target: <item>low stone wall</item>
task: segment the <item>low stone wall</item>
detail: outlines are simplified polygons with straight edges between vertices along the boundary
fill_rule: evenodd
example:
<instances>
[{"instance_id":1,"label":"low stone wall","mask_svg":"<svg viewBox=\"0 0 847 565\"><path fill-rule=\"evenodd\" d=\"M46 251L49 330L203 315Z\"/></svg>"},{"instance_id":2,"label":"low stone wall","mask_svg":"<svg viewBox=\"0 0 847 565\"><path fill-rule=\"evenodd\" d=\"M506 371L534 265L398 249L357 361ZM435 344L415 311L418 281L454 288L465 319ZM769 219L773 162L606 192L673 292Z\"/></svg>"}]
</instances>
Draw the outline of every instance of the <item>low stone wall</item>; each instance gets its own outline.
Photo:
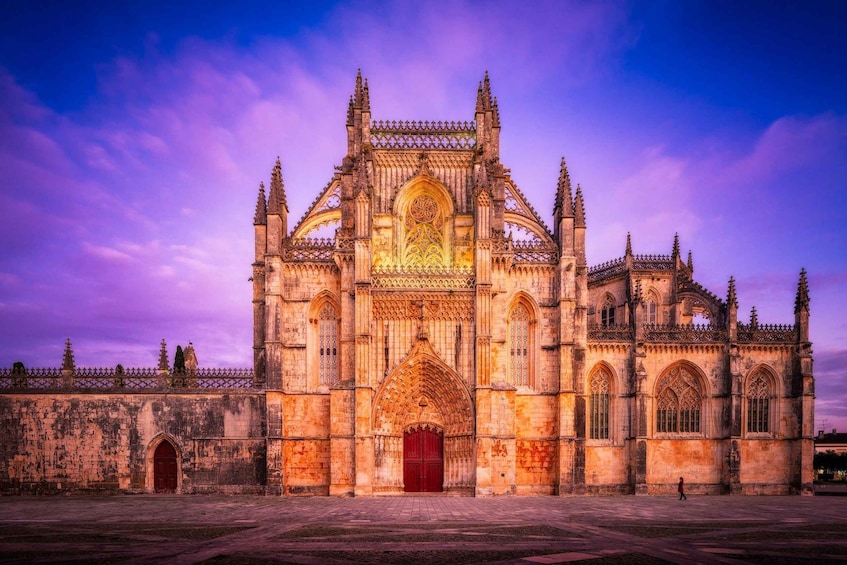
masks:
<instances>
[{"instance_id":1,"label":"low stone wall","mask_svg":"<svg viewBox=\"0 0 847 565\"><path fill-rule=\"evenodd\" d=\"M252 493L262 492L266 481L265 412L263 395L250 391L198 392L96 394L88 393L21 393L0 395L0 490L7 492L55 493L74 492L150 492L154 490L153 453L162 440L170 442L177 454L177 492Z\"/></svg>"}]
</instances>

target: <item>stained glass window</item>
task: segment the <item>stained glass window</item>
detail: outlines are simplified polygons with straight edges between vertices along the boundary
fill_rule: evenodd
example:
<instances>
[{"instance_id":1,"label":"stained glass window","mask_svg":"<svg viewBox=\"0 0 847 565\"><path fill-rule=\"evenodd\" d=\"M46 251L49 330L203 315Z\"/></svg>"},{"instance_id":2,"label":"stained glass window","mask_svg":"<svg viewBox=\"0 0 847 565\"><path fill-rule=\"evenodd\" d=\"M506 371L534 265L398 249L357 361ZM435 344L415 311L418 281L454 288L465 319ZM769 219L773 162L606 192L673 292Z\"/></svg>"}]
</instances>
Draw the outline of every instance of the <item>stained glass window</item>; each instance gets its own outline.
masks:
<instances>
[{"instance_id":1,"label":"stained glass window","mask_svg":"<svg viewBox=\"0 0 847 565\"><path fill-rule=\"evenodd\" d=\"M659 382L657 389L656 431L660 433L699 433L701 428L702 394L698 379L683 367L675 367L666 373Z\"/></svg>"},{"instance_id":2,"label":"stained glass window","mask_svg":"<svg viewBox=\"0 0 847 565\"><path fill-rule=\"evenodd\" d=\"M589 385L590 390L589 423L590 423L589 436L590 439L609 439L609 375L603 369L599 369L592 374Z\"/></svg>"},{"instance_id":3,"label":"stained glass window","mask_svg":"<svg viewBox=\"0 0 847 565\"><path fill-rule=\"evenodd\" d=\"M320 384L325 385L332 385L336 383L338 379L338 323L336 311L330 304L325 304L320 311L319 322L319 374Z\"/></svg>"}]
</instances>

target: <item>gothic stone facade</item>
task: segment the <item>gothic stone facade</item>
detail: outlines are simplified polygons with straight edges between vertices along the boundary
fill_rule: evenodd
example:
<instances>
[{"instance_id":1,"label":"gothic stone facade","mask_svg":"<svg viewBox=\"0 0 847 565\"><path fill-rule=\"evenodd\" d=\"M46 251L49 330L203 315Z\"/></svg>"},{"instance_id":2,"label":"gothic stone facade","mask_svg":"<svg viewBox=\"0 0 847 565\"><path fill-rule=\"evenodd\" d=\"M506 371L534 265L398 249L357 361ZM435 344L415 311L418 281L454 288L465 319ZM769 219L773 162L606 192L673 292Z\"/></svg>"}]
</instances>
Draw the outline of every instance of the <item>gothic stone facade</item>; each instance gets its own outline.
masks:
<instances>
[{"instance_id":1,"label":"gothic stone facade","mask_svg":"<svg viewBox=\"0 0 847 565\"><path fill-rule=\"evenodd\" d=\"M160 362L159 384L145 391L109 384L98 393L80 389L67 346L63 385L54 392L14 386L15 375L7 372L0 408L4 423L0 448L6 484L40 481L55 489L102 484L116 488L359 496L413 492L439 492L468 495L660 494L673 492L681 474L693 493L811 493L814 401L807 281L801 272L792 327L759 324L754 310L748 323L739 322L734 281L722 300L695 281L691 254L683 261L676 237L670 255L635 255L628 237L623 257L589 269L585 249L587 227L582 190L574 191L563 159L549 230L500 162L500 113L487 76L478 89L474 120L457 122L372 121L367 83L358 75L347 118L348 153L301 220L290 227L281 165L274 166L267 198L261 186L255 214L255 254L253 266L254 370L247 388L234 388L240 377L174 379ZM172 483L159 482L167 457L176 470Z\"/></svg>"}]
</instances>

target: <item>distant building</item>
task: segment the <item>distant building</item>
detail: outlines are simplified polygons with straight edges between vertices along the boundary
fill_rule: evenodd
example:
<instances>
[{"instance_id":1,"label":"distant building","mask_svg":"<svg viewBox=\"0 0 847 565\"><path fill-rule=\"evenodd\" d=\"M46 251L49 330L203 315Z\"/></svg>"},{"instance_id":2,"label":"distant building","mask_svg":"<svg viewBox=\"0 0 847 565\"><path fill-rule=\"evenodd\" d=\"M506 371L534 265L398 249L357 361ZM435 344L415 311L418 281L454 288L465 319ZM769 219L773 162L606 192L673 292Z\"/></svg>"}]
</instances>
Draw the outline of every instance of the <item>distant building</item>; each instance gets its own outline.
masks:
<instances>
[{"instance_id":1,"label":"distant building","mask_svg":"<svg viewBox=\"0 0 847 565\"><path fill-rule=\"evenodd\" d=\"M372 120L367 81L358 76L347 114L347 153L302 219L291 226L280 162L274 167L268 194L260 187L254 219L256 252L253 261L254 371L207 372L195 366L184 374L170 375L164 342L158 370L125 370L122 375L74 368L69 342L64 370L1 374L0 483L11 488L55 490L97 489L363 496L409 492L441 492L465 495L663 494L674 492L681 474L693 493L778 494L813 492L814 396L807 279L801 271L794 308L794 326L760 325L754 310L748 323L739 321L734 280L722 299L696 282L691 252L684 259L676 236L667 255L637 255L628 236L622 257L589 268L586 255L587 218L582 188L574 190L564 159L553 196L553 227L549 230L500 160L500 113L487 76L479 87L471 121L429 122Z\"/></svg>"},{"instance_id":2,"label":"distant building","mask_svg":"<svg viewBox=\"0 0 847 565\"><path fill-rule=\"evenodd\" d=\"M833 429L831 433L825 433L821 429L815 439L815 453L822 453L830 451L841 454L843 453L847 453L847 433L838 433L836 429Z\"/></svg>"}]
</instances>

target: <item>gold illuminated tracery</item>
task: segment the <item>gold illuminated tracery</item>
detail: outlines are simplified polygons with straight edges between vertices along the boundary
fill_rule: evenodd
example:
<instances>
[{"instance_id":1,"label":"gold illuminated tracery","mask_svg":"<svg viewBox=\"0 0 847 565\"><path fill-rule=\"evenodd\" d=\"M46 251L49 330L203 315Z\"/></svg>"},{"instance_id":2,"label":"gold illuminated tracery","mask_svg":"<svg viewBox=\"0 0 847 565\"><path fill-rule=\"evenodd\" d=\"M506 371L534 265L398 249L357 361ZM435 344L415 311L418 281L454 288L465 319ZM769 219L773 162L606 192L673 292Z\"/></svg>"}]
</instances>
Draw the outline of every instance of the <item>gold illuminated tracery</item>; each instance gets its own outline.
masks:
<instances>
[{"instance_id":1,"label":"gold illuminated tracery","mask_svg":"<svg viewBox=\"0 0 847 565\"><path fill-rule=\"evenodd\" d=\"M412 201L404 221L406 230L405 243L404 264L412 266L439 266L444 264L444 243L441 231L445 221L444 216L436 201L429 194L421 194Z\"/></svg>"}]
</instances>

